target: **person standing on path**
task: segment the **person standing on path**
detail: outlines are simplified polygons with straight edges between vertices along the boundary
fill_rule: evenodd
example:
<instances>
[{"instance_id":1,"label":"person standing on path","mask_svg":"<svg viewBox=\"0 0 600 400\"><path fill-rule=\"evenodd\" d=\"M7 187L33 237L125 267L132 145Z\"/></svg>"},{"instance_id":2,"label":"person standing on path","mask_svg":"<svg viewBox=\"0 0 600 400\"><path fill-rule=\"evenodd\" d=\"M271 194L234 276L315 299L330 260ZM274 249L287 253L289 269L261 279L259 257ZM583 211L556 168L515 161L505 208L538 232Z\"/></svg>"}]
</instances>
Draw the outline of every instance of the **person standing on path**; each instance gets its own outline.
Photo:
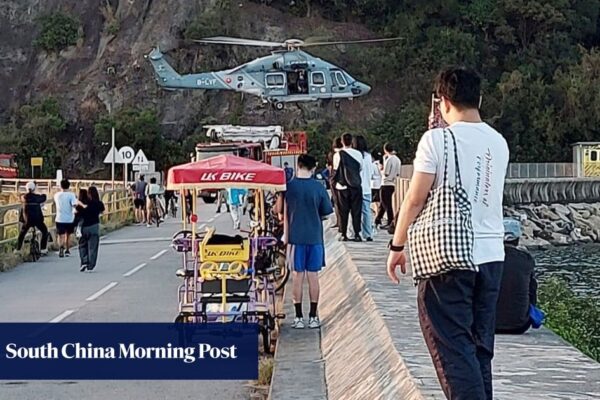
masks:
<instances>
[{"instance_id":1,"label":"person standing on path","mask_svg":"<svg viewBox=\"0 0 600 400\"><path fill-rule=\"evenodd\" d=\"M341 235L342 231L340 226L341 220L341 214L340 209L341 209L339 197L339 192L335 181L336 171L334 164L334 160L336 157L336 155L343 147L341 136L333 140L332 147L332 151L330 154L330 159L331 171L329 179L331 193L336 220L335 224L333 227L338 229L338 231Z\"/></svg>"},{"instance_id":2,"label":"person standing on path","mask_svg":"<svg viewBox=\"0 0 600 400\"><path fill-rule=\"evenodd\" d=\"M341 241L349 241L347 233L350 214L352 217L354 236L353 241L358 242L362 241L360 234L361 230L362 196L362 187L361 172L363 168L363 157L361 153L352 147L352 134L346 133L342 137L343 148L333 156L333 164L335 175L336 188L338 192L340 207L340 219Z\"/></svg>"},{"instance_id":3,"label":"person standing on path","mask_svg":"<svg viewBox=\"0 0 600 400\"><path fill-rule=\"evenodd\" d=\"M79 249L81 265L80 272L91 271L96 267L99 247L100 227L100 215L105 211L105 207L103 203L100 199L98 191L96 187L92 186L88 188L88 200L81 210L81 237L79 240Z\"/></svg>"},{"instance_id":4,"label":"person standing on path","mask_svg":"<svg viewBox=\"0 0 600 400\"><path fill-rule=\"evenodd\" d=\"M383 176L383 180L380 194L381 206L375 220L375 225L381 225L383 216L387 214L387 220L386 225L380 227L383 229L388 229L394 225L393 195L395 191L396 179L400 176L401 170L401 161L397 156L394 148L392 144L386 143L383 148L385 154L384 159Z\"/></svg>"},{"instance_id":5,"label":"person standing on path","mask_svg":"<svg viewBox=\"0 0 600 400\"><path fill-rule=\"evenodd\" d=\"M373 241L373 222L371 208L371 203L372 199L371 194L371 183L375 173L373 167L373 159L368 150L366 139L362 136L356 136L353 143L353 147L361 153L363 157L363 167L361 171L362 199L362 237L368 242Z\"/></svg>"},{"instance_id":6,"label":"person standing on path","mask_svg":"<svg viewBox=\"0 0 600 400\"><path fill-rule=\"evenodd\" d=\"M322 220L334 211L325 187L312 177L316 164L315 158L305 154L299 156L297 176L287 186L284 209L284 241L287 245L287 258L290 267L293 272L293 299L295 310L295 317L291 327L302 330L305 326L302 308L302 298L304 278L308 280L310 303L308 327L313 329L321 327L317 311L320 291L318 273L325 265L325 253Z\"/></svg>"},{"instance_id":7,"label":"person standing on path","mask_svg":"<svg viewBox=\"0 0 600 400\"><path fill-rule=\"evenodd\" d=\"M147 222L146 215L146 190L147 184L144 179L144 175L140 175L137 182L135 183L134 192L134 201L136 221L139 224L143 224Z\"/></svg>"},{"instance_id":8,"label":"person standing on path","mask_svg":"<svg viewBox=\"0 0 600 400\"><path fill-rule=\"evenodd\" d=\"M373 212L378 215L380 207L380 192L382 184L382 171L383 167L378 158L373 163L373 176L371 180L371 191L372 199L371 197L372 208Z\"/></svg>"},{"instance_id":9,"label":"person standing on path","mask_svg":"<svg viewBox=\"0 0 600 400\"><path fill-rule=\"evenodd\" d=\"M56 208L56 215L55 219L56 227L56 232L58 237L59 251L59 257L70 256L70 236L74 231L74 220L75 218L74 211L77 204L77 198L74 193L69 190L70 186L70 183L66 178L60 182L61 190L54 195L54 200Z\"/></svg>"},{"instance_id":10,"label":"person standing on path","mask_svg":"<svg viewBox=\"0 0 600 400\"><path fill-rule=\"evenodd\" d=\"M417 302L420 326L435 367L442 388L447 398L453 400L492 400L492 360L494 353L494 338L496 307L505 257L503 241L504 233L502 204L504 183L509 157L509 150L505 139L495 130L481 120L479 109L481 97L481 79L474 71L464 68L450 68L440 73L435 82L436 103L449 127L426 131L418 145L410 187L401 208L387 263L388 277L398 284L397 267L406 273L406 256L404 250L407 240L411 241L410 256L414 279L418 286ZM418 219L419 225L412 224Z\"/></svg>"}]
</instances>

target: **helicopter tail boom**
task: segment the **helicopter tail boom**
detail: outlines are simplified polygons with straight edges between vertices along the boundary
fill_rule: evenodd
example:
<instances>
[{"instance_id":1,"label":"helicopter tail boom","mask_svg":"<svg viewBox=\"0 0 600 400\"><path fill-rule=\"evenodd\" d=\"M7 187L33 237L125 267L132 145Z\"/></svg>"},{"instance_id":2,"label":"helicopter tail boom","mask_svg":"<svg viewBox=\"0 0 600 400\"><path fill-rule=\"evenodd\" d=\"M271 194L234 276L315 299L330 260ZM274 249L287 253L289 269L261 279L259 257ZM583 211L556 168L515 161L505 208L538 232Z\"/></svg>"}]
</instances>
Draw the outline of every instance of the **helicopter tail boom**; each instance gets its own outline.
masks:
<instances>
[{"instance_id":1,"label":"helicopter tail boom","mask_svg":"<svg viewBox=\"0 0 600 400\"><path fill-rule=\"evenodd\" d=\"M213 72L205 73L181 75L177 73L173 67L166 61L163 55L157 47L147 57L151 63L155 73L158 84L166 88L173 89L217 89L224 90L231 89L221 78L218 74Z\"/></svg>"}]
</instances>

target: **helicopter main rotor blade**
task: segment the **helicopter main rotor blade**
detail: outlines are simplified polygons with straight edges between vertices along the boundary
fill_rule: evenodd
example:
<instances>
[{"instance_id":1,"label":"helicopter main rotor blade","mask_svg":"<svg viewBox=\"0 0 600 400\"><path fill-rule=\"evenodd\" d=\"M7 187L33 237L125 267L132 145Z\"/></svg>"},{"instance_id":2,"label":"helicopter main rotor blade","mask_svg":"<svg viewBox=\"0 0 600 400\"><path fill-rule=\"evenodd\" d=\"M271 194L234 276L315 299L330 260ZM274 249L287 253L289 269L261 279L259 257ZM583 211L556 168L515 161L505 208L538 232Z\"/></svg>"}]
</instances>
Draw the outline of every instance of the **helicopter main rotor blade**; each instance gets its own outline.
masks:
<instances>
[{"instance_id":1,"label":"helicopter main rotor blade","mask_svg":"<svg viewBox=\"0 0 600 400\"><path fill-rule=\"evenodd\" d=\"M281 43L275 42L246 39L226 37L211 37L209 38L205 38L198 40L192 40L195 42L209 44L214 44L237 45L244 46L267 47L284 47L287 45L285 43Z\"/></svg>"},{"instance_id":2,"label":"helicopter main rotor blade","mask_svg":"<svg viewBox=\"0 0 600 400\"><path fill-rule=\"evenodd\" d=\"M403 39L402 37L396 37L394 38L371 39L361 40L338 41L330 42L320 42L304 43L301 47L323 46L332 45L355 44L360 44L375 43L382 42L397 41Z\"/></svg>"}]
</instances>

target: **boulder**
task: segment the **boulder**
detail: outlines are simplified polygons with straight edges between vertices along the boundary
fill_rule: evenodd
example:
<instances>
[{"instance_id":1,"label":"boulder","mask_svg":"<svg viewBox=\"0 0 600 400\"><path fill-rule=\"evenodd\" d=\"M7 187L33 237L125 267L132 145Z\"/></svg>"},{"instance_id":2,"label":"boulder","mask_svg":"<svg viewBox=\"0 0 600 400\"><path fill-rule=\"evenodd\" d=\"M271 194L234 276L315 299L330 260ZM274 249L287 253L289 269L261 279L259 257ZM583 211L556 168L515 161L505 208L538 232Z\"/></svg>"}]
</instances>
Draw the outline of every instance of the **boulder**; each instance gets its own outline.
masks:
<instances>
[{"instance_id":1,"label":"boulder","mask_svg":"<svg viewBox=\"0 0 600 400\"><path fill-rule=\"evenodd\" d=\"M542 209L538 214L541 218L553 221L557 221L561 219L561 218L558 214L554 212L549 209Z\"/></svg>"},{"instance_id":2,"label":"boulder","mask_svg":"<svg viewBox=\"0 0 600 400\"><path fill-rule=\"evenodd\" d=\"M520 242L520 244L528 248L550 247L551 245L549 241L539 238L523 238Z\"/></svg>"},{"instance_id":3,"label":"boulder","mask_svg":"<svg viewBox=\"0 0 600 400\"><path fill-rule=\"evenodd\" d=\"M566 216L570 215L570 210L567 206L560 204L553 204L550 208L551 210L560 215L561 214L565 215Z\"/></svg>"},{"instance_id":4,"label":"boulder","mask_svg":"<svg viewBox=\"0 0 600 400\"><path fill-rule=\"evenodd\" d=\"M551 238L550 243L557 246L566 245L570 244L573 240L571 239L570 235L561 234L561 233L552 232L551 234Z\"/></svg>"},{"instance_id":5,"label":"boulder","mask_svg":"<svg viewBox=\"0 0 600 400\"><path fill-rule=\"evenodd\" d=\"M568 206L576 210L581 211L579 210L584 210L588 209L589 205L588 204L580 203L572 203Z\"/></svg>"}]
</instances>

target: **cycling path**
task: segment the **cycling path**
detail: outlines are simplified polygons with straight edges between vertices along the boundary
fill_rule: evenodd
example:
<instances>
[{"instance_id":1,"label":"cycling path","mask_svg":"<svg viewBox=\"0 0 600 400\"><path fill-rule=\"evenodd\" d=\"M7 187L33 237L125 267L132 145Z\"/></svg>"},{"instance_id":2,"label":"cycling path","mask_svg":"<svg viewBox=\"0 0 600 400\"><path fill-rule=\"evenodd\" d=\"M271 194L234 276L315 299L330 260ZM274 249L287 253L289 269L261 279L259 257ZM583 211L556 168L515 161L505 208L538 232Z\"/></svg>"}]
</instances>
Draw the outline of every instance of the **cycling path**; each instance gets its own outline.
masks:
<instances>
[{"instance_id":1,"label":"cycling path","mask_svg":"<svg viewBox=\"0 0 600 400\"><path fill-rule=\"evenodd\" d=\"M92 273L79 273L79 260L77 248L73 248L71 257L62 259L52 253L36 263L26 263L8 272L0 273L0 322L7 322L172 322L177 314L177 288L181 280L174 275L180 263L180 256L169 248L171 235L181 229L180 219L169 218L160 227L130 226L109 234L101 239L98 265ZM195 399L228 400L247 399L249 396L245 381L24 381L14 382L0 381L0 398L4 400L135 399ZM232 223L229 214L214 214L215 206L200 203L198 228L203 228L206 224L217 227L219 232L232 233Z\"/></svg>"}]
</instances>

